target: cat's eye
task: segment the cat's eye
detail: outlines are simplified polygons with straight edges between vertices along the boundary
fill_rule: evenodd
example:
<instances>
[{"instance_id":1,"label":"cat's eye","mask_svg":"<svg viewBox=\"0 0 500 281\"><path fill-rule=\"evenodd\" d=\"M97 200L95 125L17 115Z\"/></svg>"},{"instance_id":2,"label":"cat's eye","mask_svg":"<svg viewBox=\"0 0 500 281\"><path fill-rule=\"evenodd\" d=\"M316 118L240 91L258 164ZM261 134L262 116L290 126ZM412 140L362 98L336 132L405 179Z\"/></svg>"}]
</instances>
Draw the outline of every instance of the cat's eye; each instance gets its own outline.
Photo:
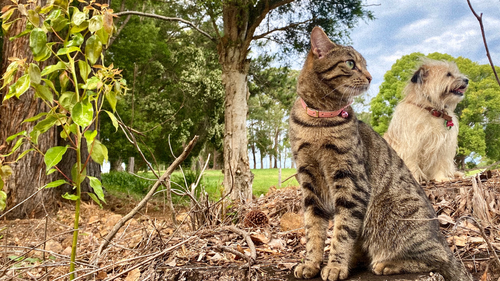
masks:
<instances>
[{"instance_id":1,"label":"cat's eye","mask_svg":"<svg viewBox=\"0 0 500 281\"><path fill-rule=\"evenodd\" d=\"M355 68L355 64L354 61L350 60L344 62L346 63L346 64L349 69L353 69Z\"/></svg>"}]
</instances>

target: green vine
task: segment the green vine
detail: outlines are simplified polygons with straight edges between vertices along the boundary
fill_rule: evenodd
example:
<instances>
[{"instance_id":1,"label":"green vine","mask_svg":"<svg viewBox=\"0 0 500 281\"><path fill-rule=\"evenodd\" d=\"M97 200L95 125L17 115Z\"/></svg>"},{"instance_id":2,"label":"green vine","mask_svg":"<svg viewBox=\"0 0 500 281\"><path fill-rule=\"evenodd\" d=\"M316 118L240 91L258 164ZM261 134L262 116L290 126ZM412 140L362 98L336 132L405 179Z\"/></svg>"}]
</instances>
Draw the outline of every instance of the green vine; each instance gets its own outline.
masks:
<instances>
[{"instance_id":1,"label":"green vine","mask_svg":"<svg viewBox=\"0 0 500 281\"><path fill-rule=\"evenodd\" d=\"M5 35L13 23L22 17L10 20L15 11L27 19L25 30L10 39L14 40L22 36L29 36L29 46L35 62L27 63L25 58L10 58L11 62L2 78L3 82L1 89L9 86L8 91L4 96L3 103L14 97L19 98L31 88L35 91L35 97L42 100L50 109L35 116L27 119L22 122L36 122L31 132L23 131L6 138L6 142L15 142L10 152L2 158L17 153L22 144L28 142L31 148L21 152L14 163L31 152L43 155L47 174L58 172L65 178L46 184L41 188L53 188L69 183L75 191L73 194L67 193L62 196L66 199L75 201L75 215L70 270L70 280L74 279L76 252L78 240L79 214L81 199L81 184L87 177L95 193L87 193L100 206L105 200L100 180L86 174L86 167L90 158L101 165L108 157L106 148L96 137L98 131L91 129L98 121L101 112L109 116L115 128L119 126L115 116L117 97L126 91L126 82L122 77L119 70L110 65L106 67L102 52L114 30L112 10L107 5L79 0L85 7L81 9L66 0L56 0L44 7L36 6L34 2L20 4L15 0L11 0L12 4L2 8L2 27ZM58 127L62 138L68 141L69 145L52 147L45 151L41 151L38 146L38 137L53 127ZM7 195L2 189L5 181L13 172L9 165L13 162L0 162L0 210L5 209ZM76 151L76 162L71 170L71 175L65 175L57 166L67 151L72 149ZM82 159L82 145L84 140L87 144L89 155L87 159ZM40 68L40 62L50 59L56 63ZM112 112L103 109L104 99L110 104ZM53 34L54 42L48 42L49 34ZM20 77L14 82L17 73Z\"/></svg>"}]
</instances>

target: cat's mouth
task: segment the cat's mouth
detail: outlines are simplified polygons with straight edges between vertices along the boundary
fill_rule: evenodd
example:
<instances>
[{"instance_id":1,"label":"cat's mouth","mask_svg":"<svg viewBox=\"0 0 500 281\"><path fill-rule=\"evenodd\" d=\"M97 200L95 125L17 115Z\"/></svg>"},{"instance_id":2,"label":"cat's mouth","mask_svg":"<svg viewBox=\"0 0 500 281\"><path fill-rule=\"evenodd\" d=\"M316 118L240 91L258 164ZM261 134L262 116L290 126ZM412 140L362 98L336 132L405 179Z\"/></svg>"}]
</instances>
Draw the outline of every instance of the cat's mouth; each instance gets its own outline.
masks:
<instances>
[{"instance_id":1,"label":"cat's mouth","mask_svg":"<svg viewBox=\"0 0 500 281\"><path fill-rule=\"evenodd\" d=\"M463 96L467 88L467 85L464 85L460 87L452 90L450 92L458 96Z\"/></svg>"}]
</instances>

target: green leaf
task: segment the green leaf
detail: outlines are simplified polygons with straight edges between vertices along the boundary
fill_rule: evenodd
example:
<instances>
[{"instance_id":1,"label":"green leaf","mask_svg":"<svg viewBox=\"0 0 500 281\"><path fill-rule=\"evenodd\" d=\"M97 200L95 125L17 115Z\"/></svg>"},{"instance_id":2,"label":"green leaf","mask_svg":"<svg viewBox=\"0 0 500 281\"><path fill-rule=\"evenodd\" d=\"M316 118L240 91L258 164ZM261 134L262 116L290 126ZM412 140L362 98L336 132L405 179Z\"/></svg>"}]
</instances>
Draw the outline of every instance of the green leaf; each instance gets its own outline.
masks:
<instances>
[{"instance_id":1,"label":"green leaf","mask_svg":"<svg viewBox=\"0 0 500 281\"><path fill-rule=\"evenodd\" d=\"M20 132L10 136L5 140L7 143L12 141L13 140L18 136L23 135L21 136L26 136L26 131L22 131Z\"/></svg>"},{"instance_id":2,"label":"green leaf","mask_svg":"<svg viewBox=\"0 0 500 281\"><path fill-rule=\"evenodd\" d=\"M75 163L72 168L71 173L72 179L76 184L77 182L77 177L79 172L77 168L77 163ZM80 181L79 183L83 182L86 177L86 168L84 168L84 169L80 175Z\"/></svg>"},{"instance_id":3,"label":"green leaf","mask_svg":"<svg viewBox=\"0 0 500 281\"><path fill-rule=\"evenodd\" d=\"M53 82L47 79L43 78L42 77L42 81L44 81L47 86L51 88L53 92L55 92L58 96L58 93L54 86Z\"/></svg>"},{"instance_id":4,"label":"green leaf","mask_svg":"<svg viewBox=\"0 0 500 281\"><path fill-rule=\"evenodd\" d=\"M90 181L90 186L93 188L94 192L101 201L105 202L104 193L102 187L102 185L99 179L95 177L89 176L88 177Z\"/></svg>"},{"instance_id":5,"label":"green leaf","mask_svg":"<svg viewBox=\"0 0 500 281\"><path fill-rule=\"evenodd\" d=\"M68 182L62 179L58 180L57 180L49 183L44 186L43 188L52 188L57 187L64 184L69 184Z\"/></svg>"},{"instance_id":6,"label":"green leaf","mask_svg":"<svg viewBox=\"0 0 500 281\"><path fill-rule=\"evenodd\" d=\"M91 131L90 132L89 130L84 133L84 137L86 138L88 146L92 146L91 145L97 135L97 130Z\"/></svg>"},{"instance_id":7,"label":"green leaf","mask_svg":"<svg viewBox=\"0 0 500 281\"><path fill-rule=\"evenodd\" d=\"M34 28L31 32L29 40L29 45L32 51L32 52L35 56L39 54L43 49L45 46L47 42L47 34L40 28Z\"/></svg>"},{"instance_id":8,"label":"green leaf","mask_svg":"<svg viewBox=\"0 0 500 281\"><path fill-rule=\"evenodd\" d=\"M108 43L109 35L104 29L100 29L94 34L96 34L99 40L102 44L107 45Z\"/></svg>"},{"instance_id":9,"label":"green leaf","mask_svg":"<svg viewBox=\"0 0 500 281\"><path fill-rule=\"evenodd\" d=\"M94 76L87 80L86 84L82 86L82 88L88 90L92 90L96 89L100 81L98 77Z\"/></svg>"},{"instance_id":10,"label":"green leaf","mask_svg":"<svg viewBox=\"0 0 500 281\"><path fill-rule=\"evenodd\" d=\"M76 7L74 10L74 12L71 21L73 25L78 26L80 26L86 19L87 15L83 12L79 11Z\"/></svg>"},{"instance_id":11,"label":"green leaf","mask_svg":"<svg viewBox=\"0 0 500 281\"><path fill-rule=\"evenodd\" d=\"M44 156L44 161L46 165L46 171L49 171L52 167L56 165L62 160L62 156L66 153L68 146L62 147L64 146L56 146L48 149Z\"/></svg>"},{"instance_id":12,"label":"green leaf","mask_svg":"<svg viewBox=\"0 0 500 281\"><path fill-rule=\"evenodd\" d=\"M62 55L69 54L73 52L80 51L80 48L76 46L71 46L73 47L63 48L62 48L58 50L57 55Z\"/></svg>"},{"instance_id":13,"label":"green leaf","mask_svg":"<svg viewBox=\"0 0 500 281\"><path fill-rule=\"evenodd\" d=\"M99 140L95 139L92 148L90 145L88 148L90 155L91 153L91 158L97 163L103 165L104 160L108 160L108 151L105 145L102 144Z\"/></svg>"},{"instance_id":14,"label":"green leaf","mask_svg":"<svg viewBox=\"0 0 500 281\"><path fill-rule=\"evenodd\" d=\"M32 151L34 151L34 149L32 148L27 150L26 150L21 153L17 158L15 161L17 162L18 161L22 158L27 154Z\"/></svg>"},{"instance_id":15,"label":"green leaf","mask_svg":"<svg viewBox=\"0 0 500 281\"><path fill-rule=\"evenodd\" d=\"M91 71L91 67L83 60L79 60L78 62L78 66L80 71L80 75L84 82L86 83L89 75Z\"/></svg>"},{"instance_id":16,"label":"green leaf","mask_svg":"<svg viewBox=\"0 0 500 281\"><path fill-rule=\"evenodd\" d=\"M61 16L61 11L60 9L56 9L52 11L49 15L48 17L47 15L46 21L50 21L55 19Z\"/></svg>"},{"instance_id":17,"label":"green leaf","mask_svg":"<svg viewBox=\"0 0 500 281\"><path fill-rule=\"evenodd\" d=\"M95 64L100 57L102 50L102 44L100 40L99 41L97 37L95 34L93 35L87 39L87 43L85 49L85 54L92 65Z\"/></svg>"},{"instance_id":18,"label":"green leaf","mask_svg":"<svg viewBox=\"0 0 500 281\"><path fill-rule=\"evenodd\" d=\"M108 115L112 122L112 123L116 130L115 129L115 133L118 129L118 125L119 126L117 118L115 117L113 113L110 112L105 110L105 111Z\"/></svg>"},{"instance_id":19,"label":"green leaf","mask_svg":"<svg viewBox=\"0 0 500 281\"><path fill-rule=\"evenodd\" d=\"M47 115L47 117L43 120L36 124L33 128L33 130L30 134L31 140L35 144L37 144L38 136L43 133L44 133L55 125L58 121L58 117L61 118L65 117L65 114L58 114L60 115L50 114L52 115Z\"/></svg>"},{"instance_id":20,"label":"green leaf","mask_svg":"<svg viewBox=\"0 0 500 281\"><path fill-rule=\"evenodd\" d=\"M71 112L74 106L77 102L77 97L75 92L64 92L61 96L60 95L59 102L62 107L70 112Z\"/></svg>"},{"instance_id":21,"label":"green leaf","mask_svg":"<svg viewBox=\"0 0 500 281\"><path fill-rule=\"evenodd\" d=\"M116 93L112 91L108 92L106 92L105 95L106 99L110 105L113 111L113 113L116 112L116 106L117 102Z\"/></svg>"},{"instance_id":22,"label":"green leaf","mask_svg":"<svg viewBox=\"0 0 500 281\"><path fill-rule=\"evenodd\" d=\"M96 202L102 209L102 205L98 198L97 198L95 194L91 193L87 193L91 198L94 202Z\"/></svg>"},{"instance_id":23,"label":"green leaf","mask_svg":"<svg viewBox=\"0 0 500 281\"><path fill-rule=\"evenodd\" d=\"M19 61L17 60L12 62L11 62L7 68L5 73L3 74L2 79L4 82L1 88L0 89L2 89L11 82L13 78L15 73L17 72L19 65Z\"/></svg>"},{"instance_id":24,"label":"green leaf","mask_svg":"<svg viewBox=\"0 0 500 281\"><path fill-rule=\"evenodd\" d=\"M15 94L17 98L18 98L28 90L30 83L30 79L29 75L25 75L21 77L20 77L16 84L19 83L19 87L17 89Z\"/></svg>"},{"instance_id":25,"label":"green leaf","mask_svg":"<svg viewBox=\"0 0 500 281\"><path fill-rule=\"evenodd\" d=\"M61 70L66 68L66 66L64 62L60 61L55 65L51 65L44 68L41 73L41 76L44 76L56 71Z\"/></svg>"},{"instance_id":26,"label":"green leaf","mask_svg":"<svg viewBox=\"0 0 500 281\"><path fill-rule=\"evenodd\" d=\"M37 61L44 61L51 57L52 54L51 49L51 45L53 44L50 44L50 47L46 46L44 46L44 47L40 53L36 55L34 55L34 60ZM49 45L48 43L47 45Z\"/></svg>"},{"instance_id":27,"label":"green leaf","mask_svg":"<svg viewBox=\"0 0 500 281\"><path fill-rule=\"evenodd\" d=\"M28 90L30 83L29 75L25 74L17 80L14 84L9 87L9 91L7 95L5 95L4 100L7 100L14 96L18 98Z\"/></svg>"},{"instance_id":28,"label":"green leaf","mask_svg":"<svg viewBox=\"0 0 500 281\"><path fill-rule=\"evenodd\" d=\"M40 69L37 64L31 63L30 64L28 69L28 73L30 78L31 83L40 84L41 82L41 73Z\"/></svg>"},{"instance_id":29,"label":"green leaf","mask_svg":"<svg viewBox=\"0 0 500 281\"><path fill-rule=\"evenodd\" d=\"M21 145L22 145L25 138L23 137L21 138L19 138L16 142L14 146L12 147L11 152L5 155L1 155L2 157L6 157L10 155L11 155L18 150Z\"/></svg>"},{"instance_id":30,"label":"green leaf","mask_svg":"<svg viewBox=\"0 0 500 281\"><path fill-rule=\"evenodd\" d=\"M102 27L103 29L103 19L102 15L95 15L90 19L89 23L89 27L88 27L90 32L94 32L100 30Z\"/></svg>"},{"instance_id":31,"label":"green leaf","mask_svg":"<svg viewBox=\"0 0 500 281\"><path fill-rule=\"evenodd\" d=\"M0 210L1 211L5 210L6 206L6 203L7 195L4 191L0 190ZM0 189L3 187L3 182L1 178L0 179Z\"/></svg>"},{"instance_id":32,"label":"green leaf","mask_svg":"<svg viewBox=\"0 0 500 281\"><path fill-rule=\"evenodd\" d=\"M28 10L28 18L29 20L34 26L39 27L40 25L40 17L38 13L34 10Z\"/></svg>"},{"instance_id":33,"label":"green leaf","mask_svg":"<svg viewBox=\"0 0 500 281\"><path fill-rule=\"evenodd\" d=\"M21 124L23 123L36 121L37 120L41 118L46 115L47 115L47 112L41 112L39 113L35 116L25 119L24 120Z\"/></svg>"},{"instance_id":34,"label":"green leaf","mask_svg":"<svg viewBox=\"0 0 500 281\"><path fill-rule=\"evenodd\" d=\"M10 166L4 165L3 164L0 168L0 178L5 178L5 179L9 177L13 174L13 171Z\"/></svg>"},{"instance_id":35,"label":"green leaf","mask_svg":"<svg viewBox=\"0 0 500 281\"><path fill-rule=\"evenodd\" d=\"M66 199L74 201L78 200L79 198L78 196L73 194L65 193L65 194L61 196L65 199Z\"/></svg>"},{"instance_id":36,"label":"green leaf","mask_svg":"<svg viewBox=\"0 0 500 281\"><path fill-rule=\"evenodd\" d=\"M85 101L78 102L75 104L71 111L71 116L76 124L84 128L88 126L92 123L94 111L92 105L88 100L83 100Z\"/></svg>"},{"instance_id":37,"label":"green leaf","mask_svg":"<svg viewBox=\"0 0 500 281\"><path fill-rule=\"evenodd\" d=\"M64 15L60 15L56 18L51 20L51 25L54 30L54 31L58 32L65 28L70 22L66 17L65 19Z\"/></svg>"},{"instance_id":38,"label":"green leaf","mask_svg":"<svg viewBox=\"0 0 500 281\"><path fill-rule=\"evenodd\" d=\"M45 173L47 174L48 175L49 175L57 171L57 169L52 169L54 168L51 169Z\"/></svg>"},{"instance_id":39,"label":"green leaf","mask_svg":"<svg viewBox=\"0 0 500 281\"><path fill-rule=\"evenodd\" d=\"M52 93L48 87L44 85L36 84L32 85L35 89L35 93L36 95L44 100L51 102L53 101L53 97Z\"/></svg>"},{"instance_id":40,"label":"green leaf","mask_svg":"<svg viewBox=\"0 0 500 281\"><path fill-rule=\"evenodd\" d=\"M73 46L80 47L83 42L84 42L84 38L82 34L80 33L76 33L72 35L72 40L68 41L64 44L64 47L71 47Z\"/></svg>"}]
</instances>

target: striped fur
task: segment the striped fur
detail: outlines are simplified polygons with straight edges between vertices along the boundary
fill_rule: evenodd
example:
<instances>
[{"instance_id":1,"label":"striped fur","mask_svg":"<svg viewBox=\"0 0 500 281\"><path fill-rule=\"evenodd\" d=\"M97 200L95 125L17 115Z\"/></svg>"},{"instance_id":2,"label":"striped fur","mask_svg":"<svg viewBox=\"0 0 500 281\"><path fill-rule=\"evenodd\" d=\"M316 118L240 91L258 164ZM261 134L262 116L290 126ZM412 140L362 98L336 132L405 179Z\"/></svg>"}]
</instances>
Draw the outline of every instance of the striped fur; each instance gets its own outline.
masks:
<instances>
[{"instance_id":1,"label":"striped fur","mask_svg":"<svg viewBox=\"0 0 500 281\"><path fill-rule=\"evenodd\" d=\"M307 242L304 262L295 268L296 278L313 278L319 273L322 265L328 222L334 220L328 264L321 271L322 280L342 280L348 277L349 269L354 266L360 257L369 259L374 273L379 275L413 272L438 271L449 281L469 280L463 268L455 259L439 229L436 215L423 190L403 162L385 140L364 123L357 120L351 108L347 109L348 117L317 118L308 116L298 99L293 106L290 117L290 139L303 195L305 225ZM367 89L371 79L362 56L351 47L345 47L332 43L320 28L315 28L311 35L312 47L298 81L298 95L312 108L325 111L333 111L341 108L354 97ZM350 68L348 60L355 62L355 67Z\"/></svg>"}]
</instances>

